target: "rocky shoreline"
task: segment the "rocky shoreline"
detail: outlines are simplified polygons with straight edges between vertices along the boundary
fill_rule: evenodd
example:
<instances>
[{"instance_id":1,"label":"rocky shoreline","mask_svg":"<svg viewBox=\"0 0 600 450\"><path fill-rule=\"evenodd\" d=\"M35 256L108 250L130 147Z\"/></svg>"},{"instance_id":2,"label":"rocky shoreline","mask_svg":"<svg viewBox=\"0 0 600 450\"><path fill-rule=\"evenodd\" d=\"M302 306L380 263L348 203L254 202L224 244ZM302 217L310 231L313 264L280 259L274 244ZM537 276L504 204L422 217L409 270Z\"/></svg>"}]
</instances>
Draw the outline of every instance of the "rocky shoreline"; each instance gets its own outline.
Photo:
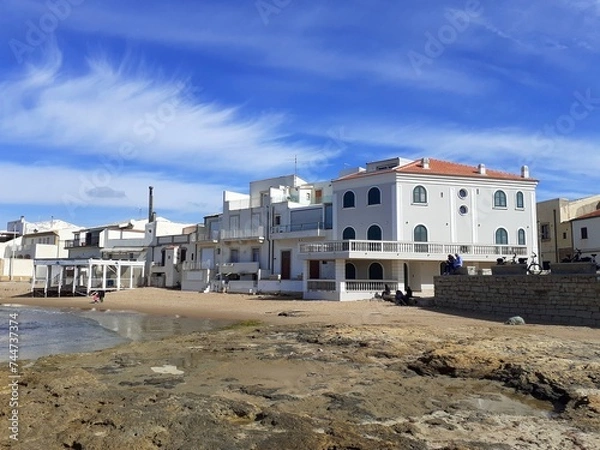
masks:
<instances>
[{"instance_id":1,"label":"rocky shoreline","mask_svg":"<svg viewBox=\"0 0 600 450\"><path fill-rule=\"evenodd\" d=\"M252 320L225 329L163 339L159 341L133 343L93 353L44 357L25 367L19 382L19 441L13 441L4 433L1 448L22 449L232 449L309 449L328 450L409 449L420 450L599 449L600 443L600 336L592 330L588 339L571 339L544 334L543 327L478 326L436 329L428 326L389 324L354 325L317 323L274 325ZM10 387L2 389L0 402L3 423L10 422ZM8 381L9 372L5 367L1 375Z\"/></svg>"}]
</instances>

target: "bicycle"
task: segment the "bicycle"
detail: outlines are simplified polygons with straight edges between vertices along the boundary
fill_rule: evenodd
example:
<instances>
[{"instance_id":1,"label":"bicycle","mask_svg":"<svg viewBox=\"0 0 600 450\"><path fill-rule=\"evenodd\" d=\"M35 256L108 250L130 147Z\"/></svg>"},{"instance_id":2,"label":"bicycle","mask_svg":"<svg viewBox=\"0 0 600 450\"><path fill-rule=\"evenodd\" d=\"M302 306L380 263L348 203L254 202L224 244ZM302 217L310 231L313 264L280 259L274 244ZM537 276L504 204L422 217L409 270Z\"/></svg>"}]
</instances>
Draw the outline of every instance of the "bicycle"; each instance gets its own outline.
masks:
<instances>
[{"instance_id":1,"label":"bicycle","mask_svg":"<svg viewBox=\"0 0 600 450\"><path fill-rule=\"evenodd\" d=\"M528 265L527 268L527 272L528 274L539 275L541 274L543 269L536 259L538 255L534 252L532 252L531 261Z\"/></svg>"},{"instance_id":2,"label":"bicycle","mask_svg":"<svg viewBox=\"0 0 600 450\"><path fill-rule=\"evenodd\" d=\"M582 258L582 252L580 249L576 248L575 250L575 254L572 258L570 254L563 258L561 262L565 263L576 262L586 262L586 258ZM587 260L592 260L588 258Z\"/></svg>"}]
</instances>

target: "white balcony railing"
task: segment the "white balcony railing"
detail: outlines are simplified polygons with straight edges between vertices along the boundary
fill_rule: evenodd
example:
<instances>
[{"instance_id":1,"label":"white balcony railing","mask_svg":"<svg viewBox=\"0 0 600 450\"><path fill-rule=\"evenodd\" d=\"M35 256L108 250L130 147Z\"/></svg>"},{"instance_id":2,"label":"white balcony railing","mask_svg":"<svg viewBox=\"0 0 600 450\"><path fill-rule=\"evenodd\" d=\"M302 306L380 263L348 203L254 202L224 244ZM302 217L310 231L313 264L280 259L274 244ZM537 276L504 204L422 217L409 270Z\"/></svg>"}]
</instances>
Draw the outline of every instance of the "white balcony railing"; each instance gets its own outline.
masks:
<instances>
[{"instance_id":1,"label":"white balcony railing","mask_svg":"<svg viewBox=\"0 0 600 450\"><path fill-rule=\"evenodd\" d=\"M509 256L515 254L519 256L528 256L528 248L524 246L504 245L488 245L422 242L380 241L354 240L345 240L343 241L333 241L318 243L311 243L301 244L299 248L300 254L310 254L343 253L350 257L354 254L388 255L416 256L433 255L444 260L448 254L458 253L464 256L482 257L487 256Z\"/></svg>"},{"instance_id":2,"label":"white balcony railing","mask_svg":"<svg viewBox=\"0 0 600 450\"><path fill-rule=\"evenodd\" d=\"M221 230L221 239L225 240L238 239L264 239L265 234L263 225L259 227L248 229Z\"/></svg>"}]
</instances>

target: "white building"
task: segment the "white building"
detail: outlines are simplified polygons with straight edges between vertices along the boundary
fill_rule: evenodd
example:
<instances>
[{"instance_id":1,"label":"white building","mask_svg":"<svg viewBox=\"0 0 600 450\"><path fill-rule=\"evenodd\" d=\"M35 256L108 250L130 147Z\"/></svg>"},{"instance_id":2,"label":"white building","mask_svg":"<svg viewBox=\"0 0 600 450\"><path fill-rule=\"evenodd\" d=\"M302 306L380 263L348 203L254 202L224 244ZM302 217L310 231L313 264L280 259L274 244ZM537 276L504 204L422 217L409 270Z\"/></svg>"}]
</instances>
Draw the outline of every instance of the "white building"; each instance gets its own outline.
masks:
<instances>
[{"instance_id":1,"label":"white building","mask_svg":"<svg viewBox=\"0 0 600 450\"><path fill-rule=\"evenodd\" d=\"M44 295L77 295L83 292L87 294L93 289L112 290L127 289L145 284L145 276L148 272L149 258L148 251L152 256L153 244L162 236L180 233L188 225L169 221L163 218L156 218L150 222L146 219L142 220L131 220L76 230L64 244L69 256L63 258L51 257L37 257L34 261L35 268L33 284L35 289L43 290Z\"/></svg>"},{"instance_id":2,"label":"white building","mask_svg":"<svg viewBox=\"0 0 600 450\"><path fill-rule=\"evenodd\" d=\"M199 226L190 239L191 245L186 247L186 260L182 262L182 290L227 290L231 292L270 292L301 293L303 289L303 262L299 257L299 243L322 242L333 237L332 184L328 182L310 184L295 175L289 175L251 182L248 194L226 191L223 195L223 213L206 217L204 224Z\"/></svg>"},{"instance_id":3,"label":"white building","mask_svg":"<svg viewBox=\"0 0 600 450\"><path fill-rule=\"evenodd\" d=\"M433 277L441 273L441 267L448 254L461 253L466 265L478 270L490 268L498 257L515 255L526 258L537 250L535 179L530 178L527 167L523 167L520 176L486 169L484 164L474 167L428 158L410 162L399 158L368 163L366 169L360 168L333 181L333 220L334 240L321 243L300 243L299 256L304 262L304 298L342 300L363 299L383 290L386 283L391 289L411 287L415 292L429 293L433 292Z\"/></svg>"},{"instance_id":4,"label":"white building","mask_svg":"<svg viewBox=\"0 0 600 450\"><path fill-rule=\"evenodd\" d=\"M62 258L68 255L65 245L66 241L72 238L73 232L81 228L77 226L60 220L54 220L34 223L26 222L23 216L17 221L8 222L8 228L15 234L15 239L0 243L0 279L17 280L30 280L33 274L34 258Z\"/></svg>"},{"instance_id":5,"label":"white building","mask_svg":"<svg viewBox=\"0 0 600 450\"><path fill-rule=\"evenodd\" d=\"M553 263L560 262L573 256L575 252L574 238L571 221L577 218L588 214L600 209L600 195L596 195L574 200L569 200L565 198L557 198L544 201L537 203L537 214L539 227L538 231L539 239L540 260L547 268Z\"/></svg>"},{"instance_id":6,"label":"white building","mask_svg":"<svg viewBox=\"0 0 600 450\"><path fill-rule=\"evenodd\" d=\"M593 212L579 217L571 221L574 246L577 249L581 250L581 257L594 257L597 263L600 263L600 259L596 256L600 254L600 209Z\"/></svg>"}]
</instances>

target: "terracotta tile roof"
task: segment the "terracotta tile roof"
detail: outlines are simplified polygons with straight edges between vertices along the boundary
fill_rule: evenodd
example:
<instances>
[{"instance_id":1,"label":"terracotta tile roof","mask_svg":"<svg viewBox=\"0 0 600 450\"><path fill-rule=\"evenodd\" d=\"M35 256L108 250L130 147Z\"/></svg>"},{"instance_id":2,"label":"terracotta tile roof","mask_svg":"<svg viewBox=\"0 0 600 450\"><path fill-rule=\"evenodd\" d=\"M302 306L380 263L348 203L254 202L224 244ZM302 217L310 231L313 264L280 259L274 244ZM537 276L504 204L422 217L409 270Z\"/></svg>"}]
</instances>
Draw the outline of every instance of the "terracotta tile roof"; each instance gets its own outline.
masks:
<instances>
[{"instance_id":1,"label":"terracotta tile roof","mask_svg":"<svg viewBox=\"0 0 600 450\"><path fill-rule=\"evenodd\" d=\"M408 164L387 170L371 172L361 172L342 177L339 179L349 179L378 174L383 173L397 172L397 173L437 175L445 176L470 177L484 179L501 179L517 181L521 181L525 180L537 182L538 180L531 178L524 178L519 175L485 168L485 174L480 173L477 166L472 166L430 158L429 159L429 168L423 168L423 159L416 160Z\"/></svg>"},{"instance_id":2,"label":"terracotta tile roof","mask_svg":"<svg viewBox=\"0 0 600 450\"><path fill-rule=\"evenodd\" d=\"M596 217L600 217L600 210L597 210L592 212L578 217L571 220L575 220L586 219Z\"/></svg>"},{"instance_id":3,"label":"terracotta tile roof","mask_svg":"<svg viewBox=\"0 0 600 450\"><path fill-rule=\"evenodd\" d=\"M429 169L423 168L422 160L417 160L413 162L395 169L399 173L428 174L458 176L499 179L516 180L524 180L520 175L512 174L486 168L484 174L479 173L478 167L461 164L429 158Z\"/></svg>"}]
</instances>

